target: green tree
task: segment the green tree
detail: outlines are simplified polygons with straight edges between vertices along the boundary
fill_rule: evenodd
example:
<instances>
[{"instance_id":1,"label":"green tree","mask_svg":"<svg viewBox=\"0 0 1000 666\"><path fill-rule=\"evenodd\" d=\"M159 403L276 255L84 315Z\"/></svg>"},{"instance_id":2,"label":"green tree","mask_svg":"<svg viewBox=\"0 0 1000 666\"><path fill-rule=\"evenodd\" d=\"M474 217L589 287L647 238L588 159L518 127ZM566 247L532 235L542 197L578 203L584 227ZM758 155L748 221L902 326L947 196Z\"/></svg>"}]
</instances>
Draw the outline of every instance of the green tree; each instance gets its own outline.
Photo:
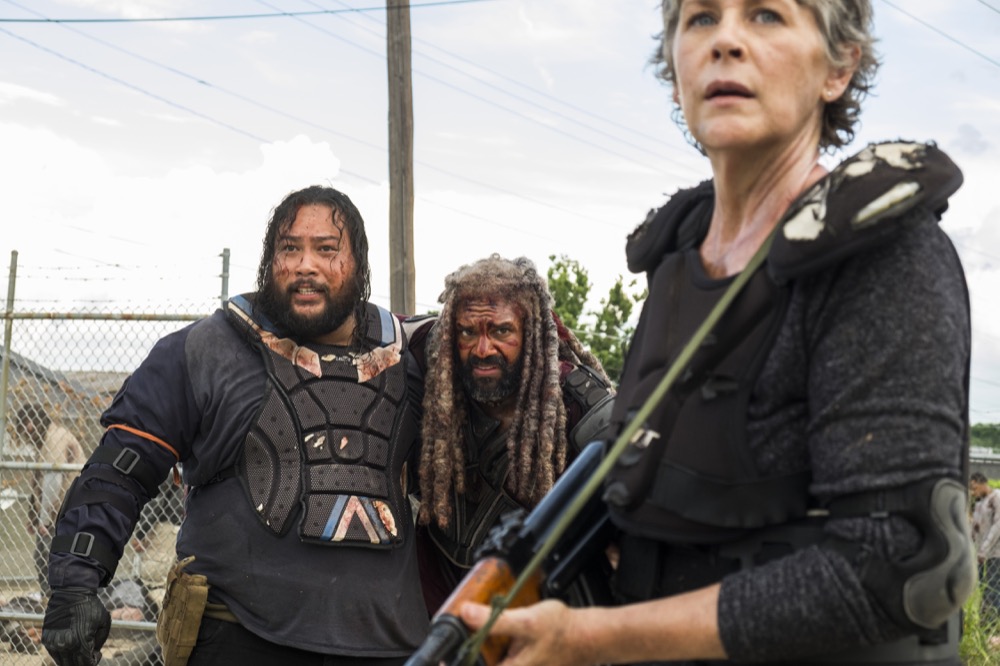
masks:
<instances>
[{"instance_id":1,"label":"green tree","mask_svg":"<svg viewBox=\"0 0 1000 666\"><path fill-rule=\"evenodd\" d=\"M971 445L975 446L991 448L995 450L1000 450L1000 424L973 424L970 429L970 435Z\"/></svg>"},{"instance_id":2,"label":"green tree","mask_svg":"<svg viewBox=\"0 0 1000 666\"><path fill-rule=\"evenodd\" d=\"M589 337L590 349L601 361L608 375L616 382L620 379L627 346L636 328L629 321L636 306L645 300L647 292L634 293L637 282L634 278L625 287L623 278L620 274L609 292L608 297L600 299L601 309L591 313L596 316L593 332Z\"/></svg>"},{"instance_id":3,"label":"green tree","mask_svg":"<svg viewBox=\"0 0 1000 666\"><path fill-rule=\"evenodd\" d=\"M627 285L620 274L606 297L599 300L600 308L583 314L592 286L587 270L576 261L565 256L550 255L549 259L552 263L547 274L549 284L555 303L555 310L564 323L601 362L610 378L615 382L619 380L628 343L635 329L629 322L635 309L646 297L646 291L635 293L636 280L631 280Z\"/></svg>"},{"instance_id":4,"label":"green tree","mask_svg":"<svg viewBox=\"0 0 1000 666\"><path fill-rule=\"evenodd\" d=\"M592 284L587 270L580 265L578 261L570 259L564 255L558 258L554 255L550 255L549 259L552 264L548 270L547 277L549 288L555 302L555 310L566 327L577 333L580 321Z\"/></svg>"}]
</instances>

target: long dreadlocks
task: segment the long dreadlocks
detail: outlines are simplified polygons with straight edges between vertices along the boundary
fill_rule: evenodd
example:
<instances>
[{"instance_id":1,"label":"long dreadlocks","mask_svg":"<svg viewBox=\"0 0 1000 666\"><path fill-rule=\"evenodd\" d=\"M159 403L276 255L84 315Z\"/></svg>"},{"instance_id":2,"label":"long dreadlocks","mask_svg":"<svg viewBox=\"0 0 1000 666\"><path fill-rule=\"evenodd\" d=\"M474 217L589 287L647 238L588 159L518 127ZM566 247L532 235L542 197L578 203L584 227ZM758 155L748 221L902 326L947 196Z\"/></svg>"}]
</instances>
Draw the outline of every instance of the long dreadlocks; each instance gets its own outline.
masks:
<instances>
[{"instance_id":1,"label":"long dreadlocks","mask_svg":"<svg viewBox=\"0 0 1000 666\"><path fill-rule=\"evenodd\" d=\"M506 437L509 467L505 489L522 504L533 507L552 486L555 479L565 468L567 450L566 411L560 386L560 360L590 366L607 380L600 362L560 323L552 310L553 300L543 277L539 275L533 262L524 257L508 260L496 254L456 270L446 278L444 291L438 299L444 305L427 344L427 374L423 404L422 447L419 475L422 503L418 520L426 525L433 514L440 528L447 527L453 512L452 490L465 493L465 456L463 448L463 428L468 416L467 400L457 368L454 337L456 314L469 300L503 300L520 307L524 317L521 374L513 420Z\"/></svg>"}]
</instances>

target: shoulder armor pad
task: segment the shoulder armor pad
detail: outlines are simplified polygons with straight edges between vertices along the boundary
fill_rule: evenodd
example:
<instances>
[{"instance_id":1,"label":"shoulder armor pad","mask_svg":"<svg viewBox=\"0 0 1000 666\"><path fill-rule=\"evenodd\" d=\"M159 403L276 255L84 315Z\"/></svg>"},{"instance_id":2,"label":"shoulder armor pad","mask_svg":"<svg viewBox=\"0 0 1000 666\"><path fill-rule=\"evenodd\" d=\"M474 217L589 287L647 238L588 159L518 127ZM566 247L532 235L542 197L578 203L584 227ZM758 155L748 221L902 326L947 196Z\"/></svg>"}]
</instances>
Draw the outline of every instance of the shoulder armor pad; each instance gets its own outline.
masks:
<instances>
[{"instance_id":1,"label":"shoulder armor pad","mask_svg":"<svg viewBox=\"0 0 1000 666\"><path fill-rule=\"evenodd\" d=\"M438 318L438 314L425 314L408 317L402 320L402 328L407 337L412 339L415 333L419 330L436 322Z\"/></svg>"},{"instance_id":2,"label":"shoulder armor pad","mask_svg":"<svg viewBox=\"0 0 1000 666\"><path fill-rule=\"evenodd\" d=\"M872 144L840 165L810 188L793 203L781 221L768 258L769 271L778 284L820 271L852 255L885 242L902 229L931 217L938 220L947 206L947 200L962 184L962 175L957 166L932 143L899 142ZM909 214L917 210L925 211L924 215Z\"/></svg>"},{"instance_id":3,"label":"shoulder armor pad","mask_svg":"<svg viewBox=\"0 0 1000 666\"><path fill-rule=\"evenodd\" d=\"M614 393L594 370L587 366L581 365L570 371L562 382L564 393L580 404L583 415L572 427L569 436L570 443L575 451L580 451L589 443L595 439L601 438L610 422L614 399Z\"/></svg>"},{"instance_id":4,"label":"shoulder armor pad","mask_svg":"<svg viewBox=\"0 0 1000 666\"><path fill-rule=\"evenodd\" d=\"M398 320L389 310L372 303L367 303L366 337L374 347L385 347L395 344L405 346L402 340L398 339L401 327Z\"/></svg>"},{"instance_id":5,"label":"shoulder armor pad","mask_svg":"<svg viewBox=\"0 0 1000 666\"><path fill-rule=\"evenodd\" d=\"M255 309L252 293L233 295L225 304L226 319L238 330L248 335L255 340L259 340L261 329L279 335L278 327L261 312Z\"/></svg>"},{"instance_id":6,"label":"shoulder armor pad","mask_svg":"<svg viewBox=\"0 0 1000 666\"><path fill-rule=\"evenodd\" d=\"M629 235L626 246L626 255L629 270L634 273L652 270L657 266L665 253L687 249L698 244L706 233L710 217L706 215L692 215L698 208L707 206L709 211L714 204L714 186L711 181L704 181L696 187L679 191L673 195L663 207L651 210L644 221Z\"/></svg>"},{"instance_id":7,"label":"shoulder armor pad","mask_svg":"<svg viewBox=\"0 0 1000 666\"><path fill-rule=\"evenodd\" d=\"M421 373L425 373L427 368L428 340L435 325L438 320L438 315L427 314L410 317L403 320L401 326L407 340L408 348L416 362L416 366Z\"/></svg>"}]
</instances>

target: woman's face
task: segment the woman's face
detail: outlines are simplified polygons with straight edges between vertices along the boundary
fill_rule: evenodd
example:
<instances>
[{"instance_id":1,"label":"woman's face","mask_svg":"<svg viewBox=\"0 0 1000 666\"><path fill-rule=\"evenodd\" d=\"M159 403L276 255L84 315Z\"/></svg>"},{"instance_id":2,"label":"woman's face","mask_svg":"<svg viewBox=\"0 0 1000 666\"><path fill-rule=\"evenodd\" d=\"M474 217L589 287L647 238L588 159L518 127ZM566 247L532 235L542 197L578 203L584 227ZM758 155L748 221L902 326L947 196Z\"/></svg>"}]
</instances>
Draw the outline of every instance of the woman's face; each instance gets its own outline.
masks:
<instances>
[{"instance_id":1,"label":"woman's face","mask_svg":"<svg viewBox=\"0 0 1000 666\"><path fill-rule=\"evenodd\" d=\"M827 59L824 42L812 12L794 0L683 0L672 53L675 72L675 97L681 106L688 128L710 156L716 151L724 151L782 147L802 142L815 147L818 143L824 102L836 99L849 83L851 73L833 69Z\"/></svg>"}]
</instances>

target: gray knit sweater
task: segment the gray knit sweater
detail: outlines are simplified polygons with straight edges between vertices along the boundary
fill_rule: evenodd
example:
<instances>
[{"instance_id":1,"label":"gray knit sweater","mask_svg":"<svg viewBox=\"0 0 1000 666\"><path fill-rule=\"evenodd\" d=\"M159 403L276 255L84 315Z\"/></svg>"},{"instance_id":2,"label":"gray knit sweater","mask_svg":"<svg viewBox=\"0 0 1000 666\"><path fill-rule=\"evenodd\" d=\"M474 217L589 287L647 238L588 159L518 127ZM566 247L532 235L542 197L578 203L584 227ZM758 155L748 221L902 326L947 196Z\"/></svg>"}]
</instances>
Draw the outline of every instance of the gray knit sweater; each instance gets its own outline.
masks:
<instances>
[{"instance_id":1,"label":"gray knit sweater","mask_svg":"<svg viewBox=\"0 0 1000 666\"><path fill-rule=\"evenodd\" d=\"M948 237L931 219L880 247L851 258L833 269L795 282L786 320L756 385L749 405L748 440L756 464L763 475L782 474L809 467L814 475L810 492L823 500L858 491L897 487L923 478L961 478L963 439L967 418L967 370L970 353L970 317L963 270ZM796 660L805 655L830 654L850 646L880 643L906 634L887 617L880 601L862 586L857 569L839 553L816 545L754 569L742 571L723 579L718 613L722 641L732 661ZM830 520L827 529L841 537L865 544L887 558L916 552L920 540L916 529L900 517L887 520L857 519Z\"/></svg>"}]
</instances>

